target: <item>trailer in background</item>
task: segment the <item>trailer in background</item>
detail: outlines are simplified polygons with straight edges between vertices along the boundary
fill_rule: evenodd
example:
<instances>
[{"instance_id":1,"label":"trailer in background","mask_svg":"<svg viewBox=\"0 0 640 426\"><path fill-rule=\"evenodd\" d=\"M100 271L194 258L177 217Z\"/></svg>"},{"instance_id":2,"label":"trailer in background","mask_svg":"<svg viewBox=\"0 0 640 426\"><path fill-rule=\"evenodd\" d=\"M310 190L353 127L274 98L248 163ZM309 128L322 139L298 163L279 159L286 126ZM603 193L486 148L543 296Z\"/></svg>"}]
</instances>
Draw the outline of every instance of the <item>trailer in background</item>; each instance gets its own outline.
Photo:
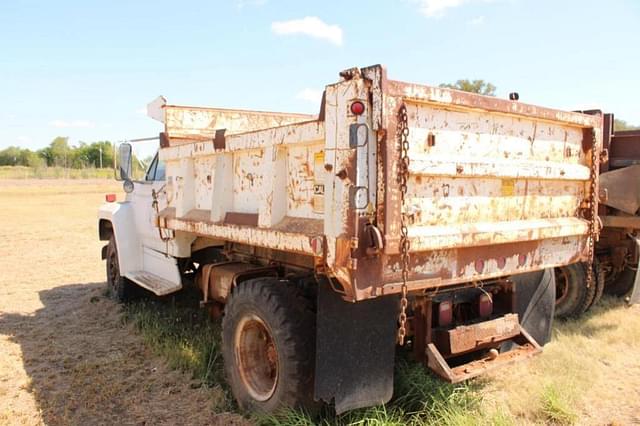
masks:
<instances>
[{"instance_id":1,"label":"trailer in background","mask_svg":"<svg viewBox=\"0 0 640 426\"><path fill-rule=\"evenodd\" d=\"M585 264L574 264L556 268L556 316L561 318L578 317L587 311L599 301L604 293L624 298L629 305L640 302L640 276L638 272L640 265L640 217L639 213L640 205L640 130L614 131L614 114L603 114L603 147L599 170L599 224L602 228L599 238L595 246L595 260L593 264L593 272L597 279L592 286L586 284L585 277L587 272ZM601 115L601 111L588 112Z\"/></svg>"}]
</instances>

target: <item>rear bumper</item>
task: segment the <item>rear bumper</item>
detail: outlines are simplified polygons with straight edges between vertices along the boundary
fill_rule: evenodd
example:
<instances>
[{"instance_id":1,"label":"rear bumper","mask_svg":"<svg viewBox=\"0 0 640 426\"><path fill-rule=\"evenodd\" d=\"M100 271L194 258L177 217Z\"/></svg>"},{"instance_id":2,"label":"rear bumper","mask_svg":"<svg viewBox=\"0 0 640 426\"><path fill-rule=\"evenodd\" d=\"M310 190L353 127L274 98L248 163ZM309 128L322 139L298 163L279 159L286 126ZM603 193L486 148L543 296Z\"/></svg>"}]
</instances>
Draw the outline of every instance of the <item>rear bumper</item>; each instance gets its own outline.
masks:
<instances>
[{"instance_id":1,"label":"rear bumper","mask_svg":"<svg viewBox=\"0 0 640 426\"><path fill-rule=\"evenodd\" d=\"M445 333L440 339L440 351L435 343L429 343L426 349L428 367L447 382L455 383L470 379L486 372L531 356L541 353L541 347L520 325L517 314L508 314L499 318L471 325L457 327ZM447 360L463 354L469 354L477 351L480 357L461 365L451 366ZM501 345L510 341L516 344L515 348L504 352L498 351Z\"/></svg>"}]
</instances>

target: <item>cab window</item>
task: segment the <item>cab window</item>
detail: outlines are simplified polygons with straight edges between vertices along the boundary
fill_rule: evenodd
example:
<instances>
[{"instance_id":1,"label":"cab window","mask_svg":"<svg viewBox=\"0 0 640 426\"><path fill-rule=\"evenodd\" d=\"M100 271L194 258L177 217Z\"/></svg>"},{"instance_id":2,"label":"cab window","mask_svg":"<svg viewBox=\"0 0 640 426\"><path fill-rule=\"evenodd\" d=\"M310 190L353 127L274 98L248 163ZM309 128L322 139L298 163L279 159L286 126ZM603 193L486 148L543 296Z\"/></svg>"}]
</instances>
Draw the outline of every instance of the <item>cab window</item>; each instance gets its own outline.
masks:
<instances>
[{"instance_id":1,"label":"cab window","mask_svg":"<svg viewBox=\"0 0 640 426\"><path fill-rule=\"evenodd\" d=\"M155 181L164 181L165 179L165 163L162 161L158 159L154 178Z\"/></svg>"},{"instance_id":2,"label":"cab window","mask_svg":"<svg viewBox=\"0 0 640 426\"><path fill-rule=\"evenodd\" d=\"M156 154L145 176L145 181L161 181L165 179L165 166L164 162L158 159L158 154Z\"/></svg>"}]
</instances>

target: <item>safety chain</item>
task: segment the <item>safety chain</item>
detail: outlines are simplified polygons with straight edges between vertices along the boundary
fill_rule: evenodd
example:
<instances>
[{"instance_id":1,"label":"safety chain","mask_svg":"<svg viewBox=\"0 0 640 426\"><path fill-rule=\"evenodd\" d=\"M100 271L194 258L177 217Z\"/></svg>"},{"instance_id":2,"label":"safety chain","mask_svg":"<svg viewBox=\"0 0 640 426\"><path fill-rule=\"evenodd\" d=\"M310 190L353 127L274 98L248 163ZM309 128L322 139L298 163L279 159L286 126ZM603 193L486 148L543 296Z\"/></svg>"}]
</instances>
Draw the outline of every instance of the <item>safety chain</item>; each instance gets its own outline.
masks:
<instances>
[{"instance_id":1,"label":"safety chain","mask_svg":"<svg viewBox=\"0 0 640 426\"><path fill-rule=\"evenodd\" d=\"M595 284L593 271L594 267L594 248L599 229L598 223L597 198L598 163L598 158L596 150L597 142L595 129L592 129L591 167L590 170L590 192L589 201L590 215L588 245L588 257L587 280L587 288L589 288Z\"/></svg>"},{"instance_id":2,"label":"safety chain","mask_svg":"<svg viewBox=\"0 0 640 426\"><path fill-rule=\"evenodd\" d=\"M167 253L168 251L168 242L173 239L176 235L165 236L163 233L159 223L159 214L160 214L159 210L158 193L164 192L165 184L161 188L156 191L155 189L152 189L151 196L152 194L152 206L156 213L156 224L158 228L160 239L167 244Z\"/></svg>"},{"instance_id":3,"label":"safety chain","mask_svg":"<svg viewBox=\"0 0 640 426\"><path fill-rule=\"evenodd\" d=\"M407 284L409 272L409 260L410 242L408 236L408 229L405 205L406 201L407 187L407 183L409 175L409 144L408 139L409 133L408 120L406 106L402 105L398 114L398 124L397 128L400 145L401 154L399 166L398 180L401 198L401 215L400 238L400 245L402 268L402 280L398 337L398 343L403 346L407 332L406 327L407 317L406 310L408 305L407 292Z\"/></svg>"}]
</instances>

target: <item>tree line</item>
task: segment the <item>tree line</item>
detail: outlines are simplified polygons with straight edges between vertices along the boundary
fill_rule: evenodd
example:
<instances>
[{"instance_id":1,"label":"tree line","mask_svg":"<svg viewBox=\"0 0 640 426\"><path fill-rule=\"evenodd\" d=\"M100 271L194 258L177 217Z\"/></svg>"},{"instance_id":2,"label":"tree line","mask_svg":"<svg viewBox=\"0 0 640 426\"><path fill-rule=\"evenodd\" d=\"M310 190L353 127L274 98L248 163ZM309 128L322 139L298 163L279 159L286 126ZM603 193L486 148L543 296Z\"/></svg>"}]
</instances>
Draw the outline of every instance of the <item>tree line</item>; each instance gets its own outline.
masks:
<instances>
[{"instance_id":1,"label":"tree line","mask_svg":"<svg viewBox=\"0 0 640 426\"><path fill-rule=\"evenodd\" d=\"M480 79L474 80L462 79L457 81L454 83L442 83L439 87L454 89L489 96L495 96L496 90L496 86L490 83ZM614 118L614 131L635 130L640 129L640 126L630 124L624 120Z\"/></svg>"},{"instance_id":2,"label":"tree line","mask_svg":"<svg viewBox=\"0 0 640 426\"><path fill-rule=\"evenodd\" d=\"M49 167L59 167L80 169L93 167L94 168L113 168L113 153L114 147L112 143L108 141L100 141L89 143L81 142L76 146L71 146L68 141L68 137L56 137L48 146L42 149L33 151L29 149L15 146L11 146L0 151L0 166L24 166L36 168Z\"/></svg>"}]
</instances>

